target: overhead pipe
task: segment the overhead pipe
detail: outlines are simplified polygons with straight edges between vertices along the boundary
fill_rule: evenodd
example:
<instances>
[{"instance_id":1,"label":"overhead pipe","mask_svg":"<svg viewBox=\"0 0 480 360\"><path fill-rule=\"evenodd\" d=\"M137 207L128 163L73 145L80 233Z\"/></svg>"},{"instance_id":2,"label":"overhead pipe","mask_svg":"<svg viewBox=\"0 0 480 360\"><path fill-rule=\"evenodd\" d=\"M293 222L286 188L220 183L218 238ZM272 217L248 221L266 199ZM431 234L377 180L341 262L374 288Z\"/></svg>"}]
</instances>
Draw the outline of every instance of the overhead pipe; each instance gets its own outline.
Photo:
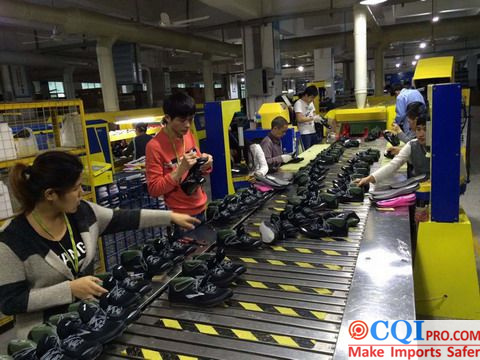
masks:
<instances>
[{"instance_id":1,"label":"overhead pipe","mask_svg":"<svg viewBox=\"0 0 480 360\"><path fill-rule=\"evenodd\" d=\"M365 105L367 94L367 84L368 80L367 69L367 23L366 10L364 6L354 6L354 36L355 56L354 54L355 62L355 95L357 108L362 109L366 106Z\"/></svg>"},{"instance_id":2,"label":"overhead pipe","mask_svg":"<svg viewBox=\"0 0 480 360\"><path fill-rule=\"evenodd\" d=\"M46 67L62 68L70 66L81 67L94 67L94 62L92 61L82 60L65 57L37 54L28 52L10 51L0 51L0 64L10 64L31 66Z\"/></svg>"},{"instance_id":3,"label":"overhead pipe","mask_svg":"<svg viewBox=\"0 0 480 360\"><path fill-rule=\"evenodd\" d=\"M381 31L369 32L368 41L370 47L381 45L388 45L391 43L405 41L417 41L431 39L431 22L427 21L413 23L385 26L381 27ZM335 47L345 42L345 37L347 37L346 43L350 51L352 43L352 31L338 33L287 39L281 40L280 44L282 52L287 52L304 51L317 48L330 47ZM443 19L439 25L435 25L435 38L441 38L453 36L475 37L480 30L480 15L450 19Z\"/></svg>"},{"instance_id":4,"label":"overhead pipe","mask_svg":"<svg viewBox=\"0 0 480 360\"><path fill-rule=\"evenodd\" d=\"M127 20L113 17L94 12L76 8L56 8L13 0L2 0L0 7L0 16L30 21L50 23L62 26L63 31L68 34L84 34L91 37L115 38L127 42L156 45L164 47L181 49L195 52L212 54L230 57L240 57L242 53L242 46L230 44L219 41L182 33L162 28L127 21Z\"/></svg>"}]
</instances>

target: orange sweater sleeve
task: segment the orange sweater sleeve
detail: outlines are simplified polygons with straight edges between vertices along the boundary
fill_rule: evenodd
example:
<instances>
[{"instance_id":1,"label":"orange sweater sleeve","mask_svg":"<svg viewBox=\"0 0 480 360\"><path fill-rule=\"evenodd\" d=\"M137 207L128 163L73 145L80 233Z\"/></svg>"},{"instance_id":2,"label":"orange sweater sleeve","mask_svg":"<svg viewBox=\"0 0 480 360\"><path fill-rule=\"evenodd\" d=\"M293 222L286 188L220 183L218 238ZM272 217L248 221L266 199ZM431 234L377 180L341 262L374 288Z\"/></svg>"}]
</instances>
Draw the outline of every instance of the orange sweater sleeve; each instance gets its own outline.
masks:
<instances>
[{"instance_id":1,"label":"orange sweater sleeve","mask_svg":"<svg viewBox=\"0 0 480 360\"><path fill-rule=\"evenodd\" d=\"M180 185L171 177L170 173L166 174L164 173L163 164L164 164L161 147L159 143L156 139L153 139L148 142L146 149L146 174L148 191L151 196L156 197L163 195L175 190Z\"/></svg>"}]
</instances>

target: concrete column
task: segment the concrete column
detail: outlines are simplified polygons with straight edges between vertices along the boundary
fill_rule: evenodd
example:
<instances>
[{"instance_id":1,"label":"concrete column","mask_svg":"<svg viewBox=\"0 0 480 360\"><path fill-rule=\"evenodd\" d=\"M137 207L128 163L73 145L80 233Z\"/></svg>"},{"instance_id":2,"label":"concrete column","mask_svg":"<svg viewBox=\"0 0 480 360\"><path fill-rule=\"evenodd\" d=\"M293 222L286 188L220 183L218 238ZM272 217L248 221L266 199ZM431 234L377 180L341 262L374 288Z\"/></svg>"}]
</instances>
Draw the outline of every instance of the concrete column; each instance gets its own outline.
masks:
<instances>
[{"instance_id":1,"label":"concrete column","mask_svg":"<svg viewBox=\"0 0 480 360\"><path fill-rule=\"evenodd\" d=\"M4 101L13 101L15 100L14 95L12 83L10 74L9 67L8 65L1 65L2 79L3 89L3 93Z\"/></svg>"},{"instance_id":2,"label":"concrete column","mask_svg":"<svg viewBox=\"0 0 480 360\"><path fill-rule=\"evenodd\" d=\"M142 65L142 71L144 72L143 79L144 79L147 86L147 95L148 107L152 107L153 105L153 97L152 80L152 76L150 68L144 67Z\"/></svg>"},{"instance_id":3,"label":"concrete column","mask_svg":"<svg viewBox=\"0 0 480 360\"><path fill-rule=\"evenodd\" d=\"M470 88L471 87L476 88L478 87L478 55L476 54L472 54L467 57L468 80Z\"/></svg>"},{"instance_id":4,"label":"concrete column","mask_svg":"<svg viewBox=\"0 0 480 360\"><path fill-rule=\"evenodd\" d=\"M354 8L354 34L355 56L355 95L357 108L361 109L365 106L367 94L367 87L368 77L367 70L367 16L365 6L357 5Z\"/></svg>"},{"instance_id":5,"label":"concrete column","mask_svg":"<svg viewBox=\"0 0 480 360\"><path fill-rule=\"evenodd\" d=\"M240 97L238 83L238 79L237 74L231 74L229 75L228 76L228 93L229 99L237 99Z\"/></svg>"},{"instance_id":6,"label":"concrete column","mask_svg":"<svg viewBox=\"0 0 480 360\"><path fill-rule=\"evenodd\" d=\"M329 97L335 102L334 76L334 63L333 48L323 48L319 49L314 49L314 81L325 81L326 96Z\"/></svg>"},{"instance_id":7,"label":"concrete column","mask_svg":"<svg viewBox=\"0 0 480 360\"><path fill-rule=\"evenodd\" d=\"M65 67L63 73L63 80L64 88L66 99L74 99L75 97L75 88L73 78L73 73L75 69L74 67Z\"/></svg>"},{"instance_id":8,"label":"concrete column","mask_svg":"<svg viewBox=\"0 0 480 360\"><path fill-rule=\"evenodd\" d=\"M212 64L211 55L207 54L205 54L202 60L203 68L204 94L205 92L205 102L208 102L215 101L214 89L213 80L213 71Z\"/></svg>"},{"instance_id":9,"label":"concrete column","mask_svg":"<svg viewBox=\"0 0 480 360\"><path fill-rule=\"evenodd\" d=\"M97 41L96 49L98 65L102 87L102 94L105 111L119 111L118 93L114 68L112 52L112 46L116 39L106 38L99 38Z\"/></svg>"},{"instance_id":10,"label":"concrete column","mask_svg":"<svg viewBox=\"0 0 480 360\"><path fill-rule=\"evenodd\" d=\"M275 96L280 95L282 90L279 29L278 22L252 26L246 26L242 28L243 52L243 61L246 80L247 96L247 114L250 118L254 118L255 114L263 103L274 101ZM261 89L265 85L266 93L249 94L247 89L251 88L252 82L257 84L256 89ZM249 71L257 69L266 69L266 84L259 83L262 79L261 73L257 72L253 77Z\"/></svg>"},{"instance_id":11,"label":"concrete column","mask_svg":"<svg viewBox=\"0 0 480 360\"><path fill-rule=\"evenodd\" d=\"M384 51L383 47L378 47L375 51L375 64L374 69L375 67L375 96L379 96L383 95L384 83Z\"/></svg>"}]
</instances>

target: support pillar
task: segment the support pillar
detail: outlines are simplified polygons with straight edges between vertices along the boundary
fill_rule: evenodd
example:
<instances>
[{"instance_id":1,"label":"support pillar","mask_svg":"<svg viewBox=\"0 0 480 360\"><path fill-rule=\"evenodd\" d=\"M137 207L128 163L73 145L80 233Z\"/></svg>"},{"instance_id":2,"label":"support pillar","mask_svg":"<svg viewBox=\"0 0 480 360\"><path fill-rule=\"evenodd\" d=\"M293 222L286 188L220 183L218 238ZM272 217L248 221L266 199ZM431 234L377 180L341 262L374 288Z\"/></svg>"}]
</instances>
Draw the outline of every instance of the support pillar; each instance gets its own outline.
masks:
<instances>
[{"instance_id":1,"label":"support pillar","mask_svg":"<svg viewBox=\"0 0 480 360\"><path fill-rule=\"evenodd\" d=\"M74 67L65 67L63 73L63 78L64 88L66 99L74 99L75 97L75 90L73 78Z\"/></svg>"},{"instance_id":2,"label":"support pillar","mask_svg":"<svg viewBox=\"0 0 480 360\"><path fill-rule=\"evenodd\" d=\"M205 102L208 102L215 101L214 89L213 80L213 72L211 56L210 54L205 54L202 60L203 68L204 91L205 95Z\"/></svg>"},{"instance_id":3,"label":"support pillar","mask_svg":"<svg viewBox=\"0 0 480 360\"><path fill-rule=\"evenodd\" d=\"M353 10L354 20L355 69L355 95L357 108L361 109L365 107L367 92L367 84L368 80L367 75L367 15L365 6L361 5L356 5Z\"/></svg>"},{"instance_id":4,"label":"support pillar","mask_svg":"<svg viewBox=\"0 0 480 360\"><path fill-rule=\"evenodd\" d=\"M3 89L3 93L4 101L14 101L15 99L13 89L13 87L10 74L9 67L8 65L1 65L2 79Z\"/></svg>"},{"instance_id":5,"label":"support pillar","mask_svg":"<svg viewBox=\"0 0 480 360\"><path fill-rule=\"evenodd\" d=\"M327 97L331 98L334 103L335 99L334 78L334 63L333 48L321 48L319 49L314 49L314 81L325 81L326 95Z\"/></svg>"},{"instance_id":6,"label":"support pillar","mask_svg":"<svg viewBox=\"0 0 480 360\"><path fill-rule=\"evenodd\" d=\"M378 47L375 51L375 96L379 96L383 95L384 85L384 51L383 47Z\"/></svg>"},{"instance_id":7,"label":"support pillar","mask_svg":"<svg viewBox=\"0 0 480 360\"><path fill-rule=\"evenodd\" d=\"M474 55L469 55L467 58L467 62L468 78L469 86L473 88L477 88L478 86L478 55L476 54L472 54Z\"/></svg>"},{"instance_id":8,"label":"support pillar","mask_svg":"<svg viewBox=\"0 0 480 360\"><path fill-rule=\"evenodd\" d=\"M99 38L97 41L96 49L98 65L102 87L102 95L105 111L119 111L118 93L112 53L112 46L116 39L106 38Z\"/></svg>"},{"instance_id":9,"label":"support pillar","mask_svg":"<svg viewBox=\"0 0 480 360\"><path fill-rule=\"evenodd\" d=\"M279 28L278 21L266 24L243 27L242 31L243 47L243 59L246 82L247 98L247 114L249 118L254 118L255 114L263 103L270 102L274 102L274 98L282 93ZM262 74L262 69L265 70L265 78Z\"/></svg>"}]
</instances>

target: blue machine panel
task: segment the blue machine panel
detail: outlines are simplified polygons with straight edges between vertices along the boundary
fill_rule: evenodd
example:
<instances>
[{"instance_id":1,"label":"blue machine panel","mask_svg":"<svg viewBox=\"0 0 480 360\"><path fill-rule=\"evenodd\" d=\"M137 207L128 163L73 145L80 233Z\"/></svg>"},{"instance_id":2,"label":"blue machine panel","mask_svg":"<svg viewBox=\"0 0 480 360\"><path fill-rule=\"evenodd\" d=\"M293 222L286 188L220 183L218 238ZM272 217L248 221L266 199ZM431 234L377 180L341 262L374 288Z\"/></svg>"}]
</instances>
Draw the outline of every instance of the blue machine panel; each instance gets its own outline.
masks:
<instances>
[{"instance_id":1,"label":"blue machine panel","mask_svg":"<svg viewBox=\"0 0 480 360\"><path fill-rule=\"evenodd\" d=\"M216 139L213 141L207 141L205 144L206 152L210 154L215 154L213 170L210 175L212 196L213 199L223 198L228 192L227 173L225 151L225 143L223 131L222 110L221 102L209 102L205 104L205 118L206 120L205 127L207 135L207 139Z\"/></svg>"},{"instance_id":2,"label":"blue machine panel","mask_svg":"<svg viewBox=\"0 0 480 360\"><path fill-rule=\"evenodd\" d=\"M461 122L461 86L455 83L453 84L446 84L434 85L432 91L432 137L431 180L432 184L431 189L431 220L438 222L457 222L459 217L460 176Z\"/></svg>"}]
</instances>

